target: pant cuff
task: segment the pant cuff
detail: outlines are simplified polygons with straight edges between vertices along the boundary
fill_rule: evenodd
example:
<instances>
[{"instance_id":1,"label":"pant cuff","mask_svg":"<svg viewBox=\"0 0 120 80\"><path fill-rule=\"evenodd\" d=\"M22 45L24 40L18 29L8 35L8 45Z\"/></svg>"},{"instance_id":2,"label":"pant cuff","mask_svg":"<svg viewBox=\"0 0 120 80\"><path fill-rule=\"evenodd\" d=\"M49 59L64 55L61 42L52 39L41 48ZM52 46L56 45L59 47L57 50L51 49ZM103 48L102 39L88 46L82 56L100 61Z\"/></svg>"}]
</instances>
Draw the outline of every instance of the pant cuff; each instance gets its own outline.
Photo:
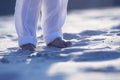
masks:
<instances>
[{"instance_id":1,"label":"pant cuff","mask_svg":"<svg viewBox=\"0 0 120 80\"><path fill-rule=\"evenodd\" d=\"M56 38L61 37L62 39L63 36L61 32L55 32L53 33L48 35L44 37L44 41L45 39L46 44L48 44L56 39Z\"/></svg>"},{"instance_id":2,"label":"pant cuff","mask_svg":"<svg viewBox=\"0 0 120 80\"><path fill-rule=\"evenodd\" d=\"M18 42L19 40L19 46L30 43L35 45L36 47L37 40L35 36L28 36L24 37L19 37Z\"/></svg>"}]
</instances>

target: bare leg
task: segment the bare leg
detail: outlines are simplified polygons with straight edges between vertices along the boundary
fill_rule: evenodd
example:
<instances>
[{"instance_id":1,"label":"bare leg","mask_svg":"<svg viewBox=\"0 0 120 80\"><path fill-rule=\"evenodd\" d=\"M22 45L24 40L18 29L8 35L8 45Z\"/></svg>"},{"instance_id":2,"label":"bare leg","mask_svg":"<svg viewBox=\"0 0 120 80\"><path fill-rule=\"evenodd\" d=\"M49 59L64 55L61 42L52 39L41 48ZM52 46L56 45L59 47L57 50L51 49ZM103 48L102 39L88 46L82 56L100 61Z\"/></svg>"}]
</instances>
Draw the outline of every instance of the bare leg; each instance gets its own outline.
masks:
<instances>
[{"instance_id":1,"label":"bare leg","mask_svg":"<svg viewBox=\"0 0 120 80\"><path fill-rule=\"evenodd\" d=\"M41 1L42 0L33 0L35 1L31 0L18 0L16 1L15 14L15 25L18 36L19 46L20 46L31 43L31 44L36 45L37 41L36 36L36 29L39 16Z\"/></svg>"},{"instance_id":2,"label":"bare leg","mask_svg":"<svg viewBox=\"0 0 120 80\"><path fill-rule=\"evenodd\" d=\"M67 6L68 0L43 0L42 3L42 23L43 33L44 39L46 43L48 46L52 46L60 48L64 48L69 46L70 45L72 44L70 42L66 42L63 40L62 39L63 35L62 34L62 28L64 24L66 18L67 12Z\"/></svg>"},{"instance_id":3,"label":"bare leg","mask_svg":"<svg viewBox=\"0 0 120 80\"><path fill-rule=\"evenodd\" d=\"M36 34L37 21L38 21L41 4L41 0L33 0L35 1L31 0L18 0L16 1L15 14L15 25L18 36L18 39L20 48L22 48L22 50L27 50L34 51L37 43Z\"/></svg>"}]
</instances>

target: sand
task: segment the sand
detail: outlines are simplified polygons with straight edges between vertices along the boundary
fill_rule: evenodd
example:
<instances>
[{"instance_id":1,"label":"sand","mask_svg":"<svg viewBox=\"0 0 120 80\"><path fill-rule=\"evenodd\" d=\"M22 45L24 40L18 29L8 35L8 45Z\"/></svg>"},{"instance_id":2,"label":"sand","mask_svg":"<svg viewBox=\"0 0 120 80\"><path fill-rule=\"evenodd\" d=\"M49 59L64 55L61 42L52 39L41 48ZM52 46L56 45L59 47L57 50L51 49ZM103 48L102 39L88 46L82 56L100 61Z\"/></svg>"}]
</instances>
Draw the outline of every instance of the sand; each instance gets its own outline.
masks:
<instances>
[{"instance_id":1,"label":"sand","mask_svg":"<svg viewBox=\"0 0 120 80\"><path fill-rule=\"evenodd\" d=\"M0 19L0 80L120 80L120 7L113 7L115 8L91 9L81 10L77 10L71 11L68 15L66 22L63 29L64 37L67 40L69 40L73 42L72 46L67 48L61 49L50 47L46 47L44 41L42 37L42 32L40 27L38 27L37 36L38 34L38 46L36 52L32 53L31 55L29 51L22 51L22 50L18 48L17 37L16 32L14 26L14 19L13 15L5 16L1 16Z\"/></svg>"}]
</instances>

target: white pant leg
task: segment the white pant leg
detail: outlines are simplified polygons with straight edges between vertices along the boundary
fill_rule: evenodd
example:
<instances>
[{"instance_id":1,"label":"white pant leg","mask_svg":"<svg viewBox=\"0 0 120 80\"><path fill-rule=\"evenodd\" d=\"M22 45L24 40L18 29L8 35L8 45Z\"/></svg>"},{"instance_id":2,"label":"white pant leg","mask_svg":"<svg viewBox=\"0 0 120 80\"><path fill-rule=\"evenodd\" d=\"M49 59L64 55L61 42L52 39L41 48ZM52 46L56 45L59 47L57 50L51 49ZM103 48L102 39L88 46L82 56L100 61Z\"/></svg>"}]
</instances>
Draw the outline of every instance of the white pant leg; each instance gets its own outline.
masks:
<instances>
[{"instance_id":1,"label":"white pant leg","mask_svg":"<svg viewBox=\"0 0 120 80\"><path fill-rule=\"evenodd\" d=\"M43 34L45 41L47 44L51 42L58 37L61 37L62 39L62 31L61 29L65 21L66 16L67 12L67 6L68 0L42 0L42 20L41 18L42 22Z\"/></svg>"},{"instance_id":2,"label":"white pant leg","mask_svg":"<svg viewBox=\"0 0 120 80\"><path fill-rule=\"evenodd\" d=\"M40 7L41 0L18 0L16 1L15 14L15 22L16 30L18 34L19 45L28 44L26 43L31 43L35 45L36 45L37 42L36 37L36 30L37 22L39 17Z\"/></svg>"}]
</instances>

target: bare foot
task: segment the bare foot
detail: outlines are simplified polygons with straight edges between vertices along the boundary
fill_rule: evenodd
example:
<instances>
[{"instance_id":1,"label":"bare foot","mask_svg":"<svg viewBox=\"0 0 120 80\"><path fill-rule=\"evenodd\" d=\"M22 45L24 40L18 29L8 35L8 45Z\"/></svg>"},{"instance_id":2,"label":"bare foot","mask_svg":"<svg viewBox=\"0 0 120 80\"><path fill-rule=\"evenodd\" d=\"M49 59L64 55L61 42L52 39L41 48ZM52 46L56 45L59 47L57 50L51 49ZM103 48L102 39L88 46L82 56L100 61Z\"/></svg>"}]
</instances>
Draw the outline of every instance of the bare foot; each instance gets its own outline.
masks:
<instances>
[{"instance_id":1,"label":"bare foot","mask_svg":"<svg viewBox=\"0 0 120 80\"><path fill-rule=\"evenodd\" d=\"M25 44L21 46L20 46L22 50L24 50L35 51L36 46L30 43L26 44Z\"/></svg>"},{"instance_id":2,"label":"bare foot","mask_svg":"<svg viewBox=\"0 0 120 80\"><path fill-rule=\"evenodd\" d=\"M63 40L59 37L57 38L52 42L47 45L48 46L60 48L64 48L69 47L73 44L69 41L65 41Z\"/></svg>"}]
</instances>

